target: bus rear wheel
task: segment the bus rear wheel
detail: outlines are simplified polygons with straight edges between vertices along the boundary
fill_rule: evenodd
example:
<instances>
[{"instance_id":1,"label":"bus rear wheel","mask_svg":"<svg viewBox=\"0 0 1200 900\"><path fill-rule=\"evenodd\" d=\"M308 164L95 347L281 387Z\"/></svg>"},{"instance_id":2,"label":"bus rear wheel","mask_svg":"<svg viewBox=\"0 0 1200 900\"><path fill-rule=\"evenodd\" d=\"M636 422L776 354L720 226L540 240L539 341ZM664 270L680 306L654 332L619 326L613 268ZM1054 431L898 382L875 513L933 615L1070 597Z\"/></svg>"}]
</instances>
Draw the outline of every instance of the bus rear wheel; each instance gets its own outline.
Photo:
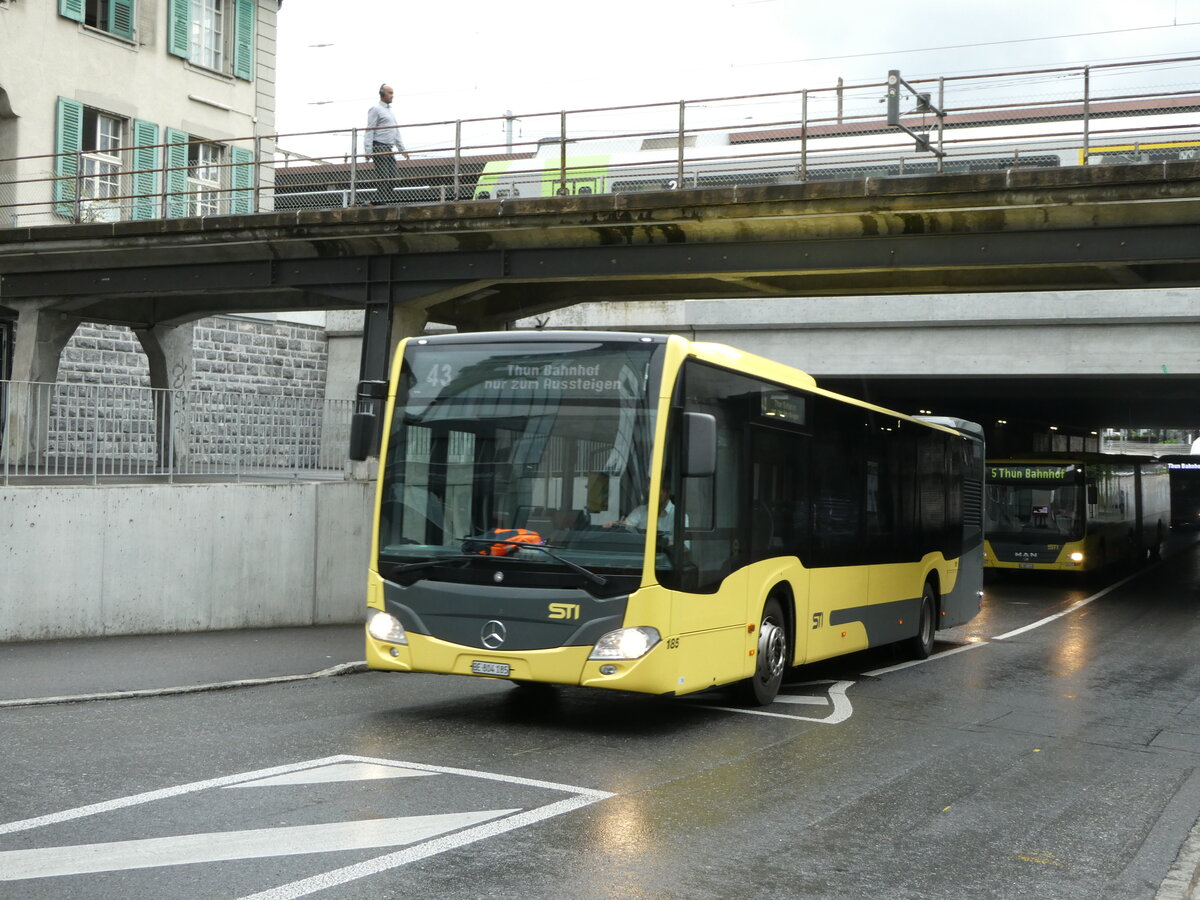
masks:
<instances>
[{"instance_id":1,"label":"bus rear wheel","mask_svg":"<svg viewBox=\"0 0 1200 900\"><path fill-rule=\"evenodd\" d=\"M931 583L926 580L922 594L917 633L903 643L908 656L917 659L926 659L931 655L934 645L934 636L936 628L936 593Z\"/></svg>"},{"instance_id":2,"label":"bus rear wheel","mask_svg":"<svg viewBox=\"0 0 1200 900\"><path fill-rule=\"evenodd\" d=\"M790 660L790 642L787 632L787 624L780 602L774 598L769 598L764 606L758 630L755 671L752 677L740 683L738 692L742 701L748 705L766 705L772 702L777 695Z\"/></svg>"}]
</instances>

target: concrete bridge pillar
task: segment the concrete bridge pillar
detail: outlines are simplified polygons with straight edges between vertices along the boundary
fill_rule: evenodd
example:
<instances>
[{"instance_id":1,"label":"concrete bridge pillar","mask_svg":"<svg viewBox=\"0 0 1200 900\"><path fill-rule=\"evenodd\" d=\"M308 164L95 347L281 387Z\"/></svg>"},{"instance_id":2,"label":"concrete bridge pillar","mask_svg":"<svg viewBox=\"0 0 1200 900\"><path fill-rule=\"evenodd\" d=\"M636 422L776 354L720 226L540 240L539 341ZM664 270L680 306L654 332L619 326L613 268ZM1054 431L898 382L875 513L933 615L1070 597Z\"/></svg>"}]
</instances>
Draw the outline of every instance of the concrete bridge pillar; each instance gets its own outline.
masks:
<instances>
[{"instance_id":1,"label":"concrete bridge pillar","mask_svg":"<svg viewBox=\"0 0 1200 900\"><path fill-rule=\"evenodd\" d=\"M398 305L392 307L391 316L391 327L389 337L389 345L388 360L392 358L398 345L404 338L422 335L429 320L425 309Z\"/></svg>"},{"instance_id":2,"label":"concrete bridge pillar","mask_svg":"<svg viewBox=\"0 0 1200 900\"><path fill-rule=\"evenodd\" d=\"M0 452L10 465L35 465L38 448L45 446L48 433L53 386L57 379L61 354L81 320L78 316L45 309L53 300L8 301L18 312L13 350L11 382L4 410L3 445Z\"/></svg>"},{"instance_id":3,"label":"concrete bridge pillar","mask_svg":"<svg viewBox=\"0 0 1200 900\"><path fill-rule=\"evenodd\" d=\"M152 392L154 398L157 441L157 462L160 467L182 467L189 460L190 448L187 442L190 392L194 376L194 321L180 325L169 326L159 325L134 330L147 356Z\"/></svg>"}]
</instances>

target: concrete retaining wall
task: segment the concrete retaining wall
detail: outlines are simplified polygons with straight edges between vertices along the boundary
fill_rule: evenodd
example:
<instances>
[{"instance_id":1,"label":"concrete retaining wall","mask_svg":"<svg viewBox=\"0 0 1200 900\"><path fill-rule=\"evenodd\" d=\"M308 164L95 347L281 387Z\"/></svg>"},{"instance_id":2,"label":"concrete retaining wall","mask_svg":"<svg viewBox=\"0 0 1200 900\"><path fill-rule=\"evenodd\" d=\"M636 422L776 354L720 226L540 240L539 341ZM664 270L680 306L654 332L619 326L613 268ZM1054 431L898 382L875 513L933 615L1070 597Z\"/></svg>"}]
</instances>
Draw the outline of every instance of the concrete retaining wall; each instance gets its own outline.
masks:
<instances>
[{"instance_id":1,"label":"concrete retaining wall","mask_svg":"<svg viewBox=\"0 0 1200 900\"><path fill-rule=\"evenodd\" d=\"M0 566L0 641L9 641L295 625L349 623L363 620L373 482L350 481L314 483L0 487L0 538L6 551Z\"/></svg>"}]
</instances>

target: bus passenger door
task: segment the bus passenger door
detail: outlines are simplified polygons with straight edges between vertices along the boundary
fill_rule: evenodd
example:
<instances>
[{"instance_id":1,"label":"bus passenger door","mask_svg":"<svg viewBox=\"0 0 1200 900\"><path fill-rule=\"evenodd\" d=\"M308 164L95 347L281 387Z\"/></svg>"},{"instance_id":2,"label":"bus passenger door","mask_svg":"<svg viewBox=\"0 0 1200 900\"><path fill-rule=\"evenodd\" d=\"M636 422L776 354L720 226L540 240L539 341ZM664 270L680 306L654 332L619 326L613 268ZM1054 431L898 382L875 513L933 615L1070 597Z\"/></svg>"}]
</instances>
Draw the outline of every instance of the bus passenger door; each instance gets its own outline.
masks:
<instances>
[{"instance_id":1,"label":"bus passenger door","mask_svg":"<svg viewBox=\"0 0 1200 900\"><path fill-rule=\"evenodd\" d=\"M867 414L863 410L817 397L811 468L810 606L809 661L867 648L871 614L869 607L868 555L865 547L866 469L863 447Z\"/></svg>"}]
</instances>

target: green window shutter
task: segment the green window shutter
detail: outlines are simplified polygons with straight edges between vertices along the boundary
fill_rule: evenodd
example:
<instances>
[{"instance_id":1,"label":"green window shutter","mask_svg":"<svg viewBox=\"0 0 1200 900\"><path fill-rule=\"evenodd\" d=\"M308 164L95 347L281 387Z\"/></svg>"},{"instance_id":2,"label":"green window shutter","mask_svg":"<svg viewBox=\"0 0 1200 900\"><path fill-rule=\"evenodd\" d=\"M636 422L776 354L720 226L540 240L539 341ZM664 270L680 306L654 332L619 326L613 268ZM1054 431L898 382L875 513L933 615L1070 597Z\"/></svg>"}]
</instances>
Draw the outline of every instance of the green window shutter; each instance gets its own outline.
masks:
<instances>
[{"instance_id":1,"label":"green window shutter","mask_svg":"<svg viewBox=\"0 0 1200 900\"><path fill-rule=\"evenodd\" d=\"M132 218L136 220L156 218L158 214L160 187L159 159L160 149L157 145L159 138L159 130L157 125L145 121L133 120L133 140L135 147L132 153L132 164L133 168L132 183L133 202Z\"/></svg>"},{"instance_id":2,"label":"green window shutter","mask_svg":"<svg viewBox=\"0 0 1200 900\"><path fill-rule=\"evenodd\" d=\"M134 6L135 0L112 0L110 7L110 20L108 30L113 34L127 38L132 39L134 31Z\"/></svg>"},{"instance_id":3,"label":"green window shutter","mask_svg":"<svg viewBox=\"0 0 1200 900\"><path fill-rule=\"evenodd\" d=\"M81 23L84 21L85 6L85 0L59 0L59 14L64 17L68 18Z\"/></svg>"},{"instance_id":4,"label":"green window shutter","mask_svg":"<svg viewBox=\"0 0 1200 900\"><path fill-rule=\"evenodd\" d=\"M60 96L57 102L56 119L54 172L56 179L53 184L54 212L73 219L75 214L75 200L79 159L78 155L82 145L83 104Z\"/></svg>"},{"instance_id":5,"label":"green window shutter","mask_svg":"<svg viewBox=\"0 0 1200 900\"><path fill-rule=\"evenodd\" d=\"M254 212L253 205L253 193L255 169L254 164L254 153L247 149L235 146L231 151L232 170L231 179L232 190L230 211L234 214L250 214Z\"/></svg>"},{"instance_id":6,"label":"green window shutter","mask_svg":"<svg viewBox=\"0 0 1200 900\"><path fill-rule=\"evenodd\" d=\"M236 0L233 64L233 73L237 78L249 81L253 81L254 44L256 5L255 0Z\"/></svg>"},{"instance_id":7,"label":"green window shutter","mask_svg":"<svg viewBox=\"0 0 1200 900\"><path fill-rule=\"evenodd\" d=\"M167 217L182 217L188 214L190 197L188 195L188 133L168 127L165 131L165 140L168 145L165 149L166 157L166 167Z\"/></svg>"},{"instance_id":8,"label":"green window shutter","mask_svg":"<svg viewBox=\"0 0 1200 900\"><path fill-rule=\"evenodd\" d=\"M168 53L188 59L189 55L190 26L188 0L168 0L167 29L167 47Z\"/></svg>"}]
</instances>

